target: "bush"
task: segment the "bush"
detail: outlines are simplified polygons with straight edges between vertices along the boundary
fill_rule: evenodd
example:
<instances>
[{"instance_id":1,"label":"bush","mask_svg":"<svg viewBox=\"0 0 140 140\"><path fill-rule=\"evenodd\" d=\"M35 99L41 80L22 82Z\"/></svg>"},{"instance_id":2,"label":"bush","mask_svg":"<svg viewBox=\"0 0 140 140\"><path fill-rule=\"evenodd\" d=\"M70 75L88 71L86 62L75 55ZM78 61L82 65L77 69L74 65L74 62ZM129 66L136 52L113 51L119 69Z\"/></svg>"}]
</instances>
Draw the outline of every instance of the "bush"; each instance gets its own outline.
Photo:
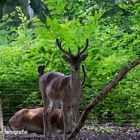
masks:
<instances>
[{"instance_id":1,"label":"bush","mask_svg":"<svg viewBox=\"0 0 140 140\"><path fill-rule=\"evenodd\" d=\"M48 0L48 7L50 10L50 16L46 16L47 20L46 24L40 22L35 16L32 28L28 28L30 21L24 16L19 8L17 8L18 13L22 23L16 29L15 27L13 36L16 37L10 41L4 41L0 47L1 65L0 69L1 75L0 79L1 83L0 87L1 97L4 101L4 105L8 107L4 112L15 112L15 107L11 111L9 107L18 105L18 108L24 107L41 106L42 103L39 95L37 71L37 66L44 63L46 67L45 71L58 71L69 75L69 67L61 58L61 53L55 45L55 39L59 37L65 49L71 48L74 55L77 51L77 47L82 47L86 38L89 38L88 57L86 61L84 62L87 68L87 76L83 96L81 100L81 112L85 107L86 104L98 94L100 90L104 87L125 64L137 58L137 54L140 52L139 45L140 41L139 32L139 5L123 4L117 5L122 9L112 17L103 18L102 16L106 13L102 9L97 7L97 5L89 7L89 8L81 6L77 3L78 10L77 13L74 12L70 15L66 6L70 6L68 2L62 2L62 0L58 3ZM97 122L114 121L118 124L130 123L132 125L139 125L138 121L139 115L139 79L140 74L139 71L140 67L139 67L128 74L128 75L108 96L93 112L91 118ZM123 12L125 10L129 11L129 18L125 16ZM13 27L8 29L8 34L12 32Z\"/></svg>"}]
</instances>

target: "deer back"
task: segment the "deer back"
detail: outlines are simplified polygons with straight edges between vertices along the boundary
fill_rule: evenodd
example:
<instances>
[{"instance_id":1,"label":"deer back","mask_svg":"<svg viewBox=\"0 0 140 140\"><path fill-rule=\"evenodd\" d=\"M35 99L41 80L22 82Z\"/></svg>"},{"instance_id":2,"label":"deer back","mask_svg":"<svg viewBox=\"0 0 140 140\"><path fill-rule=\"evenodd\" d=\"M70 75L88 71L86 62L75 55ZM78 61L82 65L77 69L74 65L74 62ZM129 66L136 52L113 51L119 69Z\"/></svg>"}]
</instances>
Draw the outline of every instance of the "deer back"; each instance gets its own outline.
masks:
<instances>
[{"instance_id":1,"label":"deer back","mask_svg":"<svg viewBox=\"0 0 140 140\"><path fill-rule=\"evenodd\" d=\"M50 72L48 73L47 73L40 77L39 83L40 85L41 93L45 94L46 97L46 94L48 98L56 100L64 100L64 96L66 95L63 95L67 93L66 90L69 89L70 83L70 76L65 76L65 75L58 72Z\"/></svg>"}]
</instances>

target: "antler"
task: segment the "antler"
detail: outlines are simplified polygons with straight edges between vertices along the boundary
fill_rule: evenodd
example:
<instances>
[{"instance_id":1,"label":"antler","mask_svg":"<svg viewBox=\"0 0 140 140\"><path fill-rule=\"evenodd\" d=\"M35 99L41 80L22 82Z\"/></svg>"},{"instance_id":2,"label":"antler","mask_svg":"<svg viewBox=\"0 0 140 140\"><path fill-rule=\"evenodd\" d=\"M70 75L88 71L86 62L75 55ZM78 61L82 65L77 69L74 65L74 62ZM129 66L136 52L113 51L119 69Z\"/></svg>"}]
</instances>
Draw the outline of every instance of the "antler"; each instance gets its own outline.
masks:
<instances>
[{"instance_id":1,"label":"antler","mask_svg":"<svg viewBox=\"0 0 140 140\"><path fill-rule=\"evenodd\" d=\"M88 46L88 42L89 42L87 38L85 44L85 49L84 47L82 51L81 52L79 46L78 48L78 55L80 55L86 51Z\"/></svg>"},{"instance_id":2,"label":"antler","mask_svg":"<svg viewBox=\"0 0 140 140\"><path fill-rule=\"evenodd\" d=\"M56 44L61 51L66 54L70 56L70 57L74 57L73 56L71 52L70 48L69 47L69 52L66 51L62 48L61 43L57 37L56 42ZM86 39L85 46L82 51L80 51L80 47L78 47L78 55L80 55L86 51L88 46L88 41L89 43L88 39Z\"/></svg>"},{"instance_id":3,"label":"antler","mask_svg":"<svg viewBox=\"0 0 140 140\"><path fill-rule=\"evenodd\" d=\"M86 68L84 64L82 64L82 68L83 74L82 82L81 83L83 88L84 82L85 84L86 72Z\"/></svg>"},{"instance_id":4,"label":"antler","mask_svg":"<svg viewBox=\"0 0 140 140\"><path fill-rule=\"evenodd\" d=\"M56 42L56 44L61 51L66 54L70 56L72 56L70 48L69 47L69 52L66 51L62 48L61 43L58 39L57 37Z\"/></svg>"}]
</instances>

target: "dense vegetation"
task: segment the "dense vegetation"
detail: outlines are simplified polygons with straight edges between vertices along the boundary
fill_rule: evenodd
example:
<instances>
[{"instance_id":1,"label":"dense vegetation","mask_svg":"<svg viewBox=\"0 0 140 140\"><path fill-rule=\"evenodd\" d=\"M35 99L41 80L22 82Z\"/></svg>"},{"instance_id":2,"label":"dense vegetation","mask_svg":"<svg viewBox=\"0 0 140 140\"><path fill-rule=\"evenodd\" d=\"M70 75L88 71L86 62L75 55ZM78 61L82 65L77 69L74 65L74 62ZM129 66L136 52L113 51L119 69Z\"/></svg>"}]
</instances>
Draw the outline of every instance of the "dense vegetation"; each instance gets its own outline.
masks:
<instances>
[{"instance_id":1,"label":"dense vegetation","mask_svg":"<svg viewBox=\"0 0 140 140\"><path fill-rule=\"evenodd\" d=\"M81 112L90 99L95 97L98 93L114 76L124 65L138 57L140 53L140 3L136 0L129 1L125 2L117 0L115 2L111 3L104 1L100 3L98 1L93 3L92 1L75 0L68 1L64 0L44 0L44 4L46 4L49 11L44 24L36 17L29 21L24 15L19 7L16 8L16 11L8 15L3 16L0 25L0 81L0 96L3 100L4 110L5 113L13 113L17 108L41 106L42 104L38 87L37 66L43 63L46 67L45 71L58 71L69 75L69 65L64 62L61 58L62 54L55 45L55 39L59 37L65 49L71 48L74 54L77 52L77 48L78 46L82 47L86 38L89 38L88 57L84 63L87 69L87 74L85 86L82 99L81 100ZM123 124L127 123L131 125L135 125L140 126L140 108L139 110L140 102L140 67L137 67L128 74L125 78L94 111L89 120L94 123L112 121L122 125ZM14 21L12 19L16 13L19 15L20 25L16 27L12 25Z\"/></svg>"}]
</instances>

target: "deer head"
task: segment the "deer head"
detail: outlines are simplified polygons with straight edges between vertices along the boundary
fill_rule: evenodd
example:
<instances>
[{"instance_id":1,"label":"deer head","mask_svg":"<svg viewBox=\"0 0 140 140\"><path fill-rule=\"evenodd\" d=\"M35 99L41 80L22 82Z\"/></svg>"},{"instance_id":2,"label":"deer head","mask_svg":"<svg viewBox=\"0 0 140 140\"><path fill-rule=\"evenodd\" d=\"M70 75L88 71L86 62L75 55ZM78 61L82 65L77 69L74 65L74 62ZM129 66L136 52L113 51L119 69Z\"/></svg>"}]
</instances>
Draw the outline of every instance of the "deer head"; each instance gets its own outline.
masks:
<instances>
[{"instance_id":1,"label":"deer head","mask_svg":"<svg viewBox=\"0 0 140 140\"><path fill-rule=\"evenodd\" d=\"M78 51L77 55L73 55L71 52L70 48L69 47L69 51L66 51L62 48L61 43L57 38L56 40L56 44L61 51L66 55L64 56L63 57L64 61L68 62L69 64L70 62L71 70L71 71L75 72L73 71L79 71L80 67L80 63L86 59L88 55L83 53L87 50L88 44L88 39L86 39L85 46L82 50L78 47Z\"/></svg>"}]
</instances>

